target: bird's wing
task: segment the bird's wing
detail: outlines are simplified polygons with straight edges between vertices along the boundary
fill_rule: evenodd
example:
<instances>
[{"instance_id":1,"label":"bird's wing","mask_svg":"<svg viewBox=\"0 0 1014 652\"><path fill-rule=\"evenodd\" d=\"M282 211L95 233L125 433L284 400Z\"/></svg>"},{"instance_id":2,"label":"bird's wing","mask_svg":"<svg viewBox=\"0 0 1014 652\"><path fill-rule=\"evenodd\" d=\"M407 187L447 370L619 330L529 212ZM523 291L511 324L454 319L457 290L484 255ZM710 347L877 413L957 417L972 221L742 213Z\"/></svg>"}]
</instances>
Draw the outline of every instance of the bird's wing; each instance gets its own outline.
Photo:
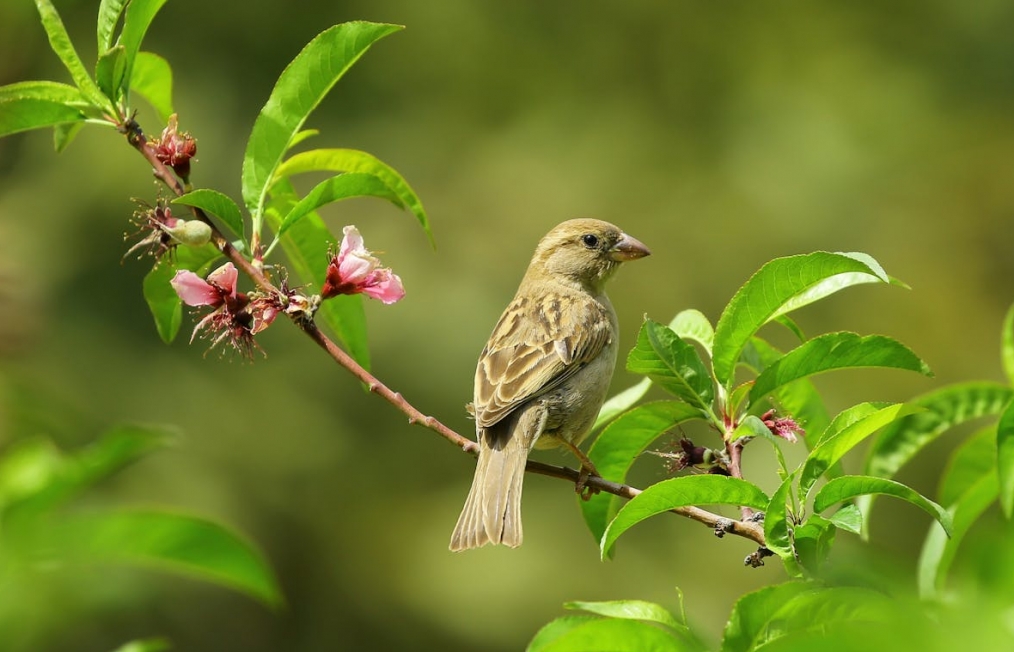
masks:
<instances>
[{"instance_id":1,"label":"bird's wing","mask_svg":"<svg viewBox=\"0 0 1014 652\"><path fill-rule=\"evenodd\" d=\"M591 297L552 294L541 297L516 297L503 313L480 357L476 370L474 411L477 425L485 429L498 422L521 404L554 388L598 355L611 338L611 322L607 308Z\"/></svg>"}]
</instances>

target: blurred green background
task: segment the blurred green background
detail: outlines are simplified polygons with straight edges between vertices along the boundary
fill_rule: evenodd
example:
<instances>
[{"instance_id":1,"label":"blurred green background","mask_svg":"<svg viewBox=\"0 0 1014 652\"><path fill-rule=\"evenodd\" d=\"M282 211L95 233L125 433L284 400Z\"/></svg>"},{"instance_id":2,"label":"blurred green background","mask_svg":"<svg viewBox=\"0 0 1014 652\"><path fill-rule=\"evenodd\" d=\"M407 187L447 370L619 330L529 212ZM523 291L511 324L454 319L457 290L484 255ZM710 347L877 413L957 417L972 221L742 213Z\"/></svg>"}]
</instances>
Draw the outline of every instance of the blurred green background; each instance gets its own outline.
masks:
<instances>
[{"instance_id":1,"label":"blurred green background","mask_svg":"<svg viewBox=\"0 0 1014 652\"><path fill-rule=\"evenodd\" d=\"M315 34L340 21L359 19L406 24L407 29L376 44L307 123L322 131L314 146L363 148L397 168L420 195L433 222L435 252L411 217L373 199L345 202L322 211L335 230L352 222L404 279L409 296L396 306L368 305L375 372L421 409L465 434L475 359L543 232L565 218L589 215L615 222L652 248L654 256L623 269L611 288L628 351L644 313L663 322L683 308L699 308L714 320L739 285L770 257L820 249L868 252L913 289L856 288L798 314L807 333L846 329L891 334L913 347L937 372L933 380L883 370L817 378L833 413L859 400L901 400L953 381L1001 378L998 350L1001 317L1014 297L1014 38L1014 5L1006 0L795 3L652 1L473 2L171 0L158 16L144 46L173 64L180 125L200 142L193 182L238 197L241 159L251 125L281 69ZM281 323L260 337L268 356L251 364L204 354L203 346L160 343L140 292L147 263L121 262L132 196L154 200L156 188L141 159L110 130L87 129L58 157L46 131L0 140L0 444L41 433L72 449L125 420L179 425L178 445L132 467L88 495L87 504L166 504L222 520L260 544L279 575L288 603L278 614L220 587L141 570L111 567L53 570L23 595L2 650L108 650L134 637L166 635L179 650L518 650L571 599L640 598L676 607L682 589L690 622L714 643L735 598L785 575L777 562L755 571L740 566L751 546L673 517L643 524L624 539L613 562L601 563L565 483L533 475L525 482L525 546L452 555L445 547L472 477L472 460L369 395L290 326ZM28 0L3 0L0 4L0 82L66 78ZM848 540L835 557L843 567L877 551L906 583L929 519L916 509L880 501L869 548ZM86 63L93 63L96 0L55 1ZM900 478L930 494L952 438L936 445ZM744 471L768 491L775 487L771 452L748 448ZM642 484L662 478L660 465L645 459L634 480ZM985 525L979 540L1003 542L1001 525ZM138 117L149 133L160 131L151 113ZM638 380L619 368L616 390ZM562 453L546 452L539 459L572 464Z\"/></svg>"}]
</instances>

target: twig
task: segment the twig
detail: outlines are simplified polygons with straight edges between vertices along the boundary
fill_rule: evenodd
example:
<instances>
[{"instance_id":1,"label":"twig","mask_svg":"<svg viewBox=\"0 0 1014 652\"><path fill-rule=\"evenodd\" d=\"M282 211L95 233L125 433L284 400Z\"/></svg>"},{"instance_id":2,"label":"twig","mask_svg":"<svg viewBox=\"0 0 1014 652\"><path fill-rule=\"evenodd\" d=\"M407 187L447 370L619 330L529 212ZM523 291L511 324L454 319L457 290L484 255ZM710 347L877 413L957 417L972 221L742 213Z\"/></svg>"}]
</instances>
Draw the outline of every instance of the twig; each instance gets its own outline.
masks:
<instances>
[{"instance_id":1,"label":"twig","mask_svg":"<svg viewBox=\"0 0 1014 652\"><path fill-rule=\"evenodd\" d=\"M384 399L408 417L410 424L417 424L432 430L464 451L476 455L479 447L476 442L457 433L432 416L427 416L412 405L399 393L392 390L360 365L312 322L297 315L291 315L293 323L323 349L335 362L348 370L371 391ZM735 535L749 539L763 547L765 543L763 527L744 518L738 522L699 508L690 506L672 509L674 513ZM202 209L190 207L196 217L212 226L213 241L223 255L248 276L260 290L272 295L277 295L282 293L267 277L227 240ZM185 189L172 170L157 158L137 122L131 118L119 127L129 142L152 166L153 174L177 196L185 195ZM641 493L640 489L606 480L598 476L590 476L584 485L623 498L630 499ZM578 471L565 467L560 467L529 460L525 471L576 482L580 475Z\"/></svg>"}]
</instances>

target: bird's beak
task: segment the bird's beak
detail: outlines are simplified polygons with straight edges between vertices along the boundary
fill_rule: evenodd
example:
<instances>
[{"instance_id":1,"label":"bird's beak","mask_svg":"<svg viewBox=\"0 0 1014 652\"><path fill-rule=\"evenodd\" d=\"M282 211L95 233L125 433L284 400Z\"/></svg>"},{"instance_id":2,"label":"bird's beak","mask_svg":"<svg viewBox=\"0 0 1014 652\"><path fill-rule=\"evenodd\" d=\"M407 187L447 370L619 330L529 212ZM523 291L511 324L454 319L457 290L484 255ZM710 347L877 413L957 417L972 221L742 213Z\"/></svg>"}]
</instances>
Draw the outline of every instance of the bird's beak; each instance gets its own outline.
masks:
<instances>
[{"instance_id":1,"label":"bird's beak","mask_svg":"<svg viewBox=\"0 0 1014 652\"><path fill-rule=\"evenodd\" d=\"M642 243L636 239L622 232L620 239L616 243L609 251L609 255L613 260L622 262L641 258L650 255L650 250Z\"/></svg>"}]
</instances>

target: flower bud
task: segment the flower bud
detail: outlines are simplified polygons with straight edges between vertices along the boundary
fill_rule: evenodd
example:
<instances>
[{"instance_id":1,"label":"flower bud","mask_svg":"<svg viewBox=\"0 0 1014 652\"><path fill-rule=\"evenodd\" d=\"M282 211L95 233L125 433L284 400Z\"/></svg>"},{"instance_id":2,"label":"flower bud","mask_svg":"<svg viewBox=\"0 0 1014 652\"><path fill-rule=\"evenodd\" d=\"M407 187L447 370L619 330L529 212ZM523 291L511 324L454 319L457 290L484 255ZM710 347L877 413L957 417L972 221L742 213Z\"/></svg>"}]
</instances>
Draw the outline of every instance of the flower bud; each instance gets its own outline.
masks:
<instances>
[{"instance_id":1,"label":"flower bud","mask_svg":"<svg viewBox=\"0 0 1014 652\"><path fill-rule=\"evenodd\" d=\"M176 225L171 227L164 225L162 228L173 240L181 244L196 247L203 246L209 242L212 234L212 230L210 225L200 220L178 220Z\"/></svg>"}]
</instances>

